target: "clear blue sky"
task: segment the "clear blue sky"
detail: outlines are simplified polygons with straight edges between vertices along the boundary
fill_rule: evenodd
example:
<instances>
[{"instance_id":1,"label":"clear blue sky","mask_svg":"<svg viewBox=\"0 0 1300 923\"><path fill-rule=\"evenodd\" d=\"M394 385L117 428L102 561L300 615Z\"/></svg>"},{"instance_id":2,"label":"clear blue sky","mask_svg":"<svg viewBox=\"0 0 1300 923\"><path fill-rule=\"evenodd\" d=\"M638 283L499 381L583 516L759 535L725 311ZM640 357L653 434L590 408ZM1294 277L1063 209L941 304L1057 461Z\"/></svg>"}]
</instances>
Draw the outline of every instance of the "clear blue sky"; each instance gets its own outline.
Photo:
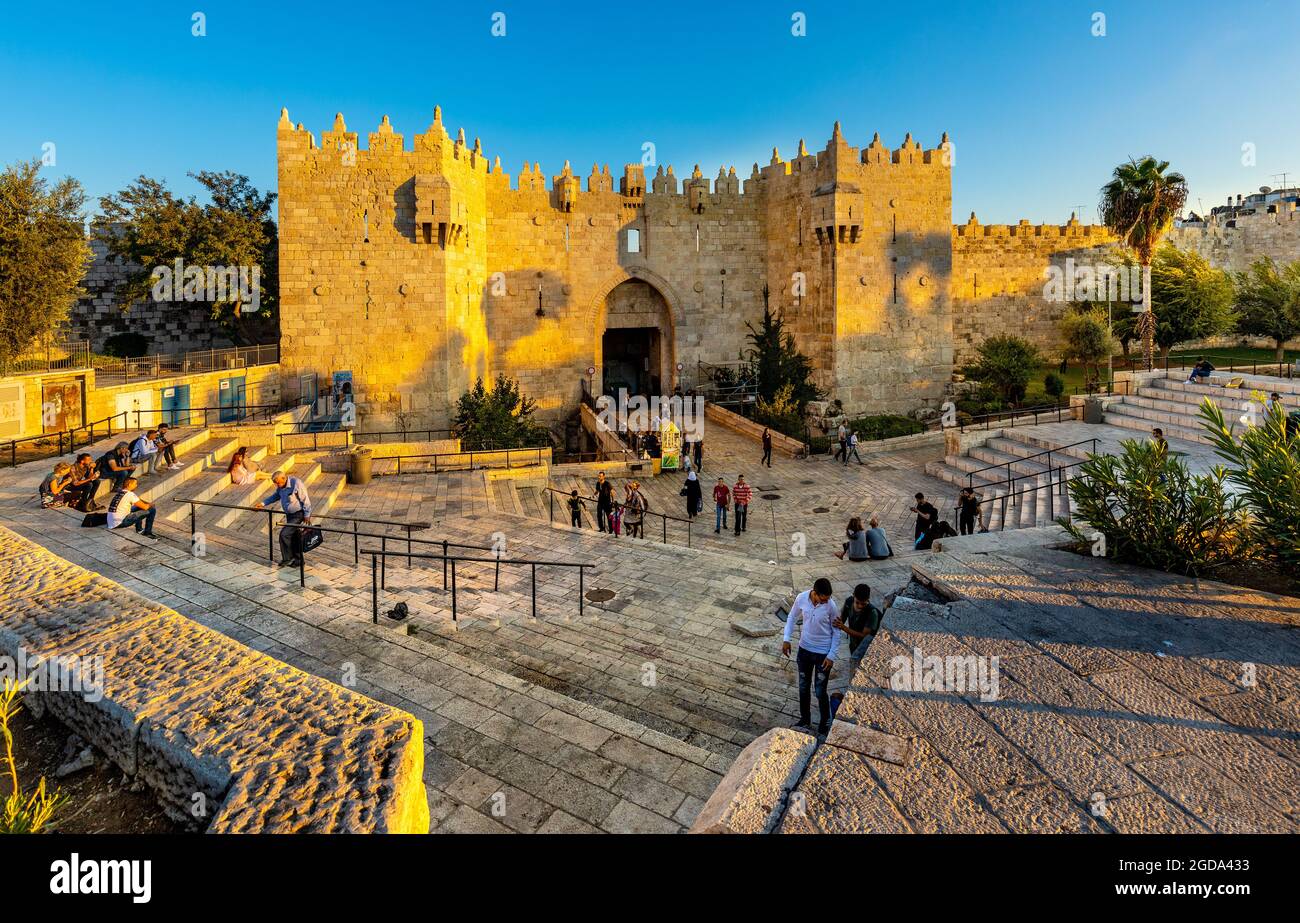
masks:
<instances>
[{"instance_id":1,"label":"clear blue sky","mask_svg":"<svg viewBox=\"0 0 1300 923\"><path fill-rule=\"evenodd\" d=\"M1057 0L996 3L828 2L554 3L516 0L440 3L190 0L186 2L7 4L0 18L0 162L39 156L46 141L56 144L53 175L79 177L93 201L143 172L192 194L186 171L233 169L267 189L275 185L275 126L281 105L319 137L338 110L363 139L386 112L406 139L427 128L436 102L451 133L461 126L514 175L525 158L553 176L567 158L583 176L595 160L619 173L648 140L681 177L698 161L710 178L726 163L743 177L777 145L788 158L802 135L813 152L823 147L837 118L852 145L865 145L875 130L895 148L908 130L929 147L947 130L956 144L954 219L962 221L973 208L983 222L1060 221L1079 203L1095 221L1097 191L1117 161L1149 152L1169 160L1190 179L1192 208L1278 182L1270 175L1287 170L1300 181L1300 56L1293 51L1300 28L1300 2ZM191 35L191 13L205 12L207 36ZM807 36L791 36L794 11L806 13ZM506 36L490 35L495 11L506 13ZM1106 13L1106 36L1092 36L1092 15ZM1256 166L1242 166L1242 144L1255 144Z\"/></svg>"}]
</instances>

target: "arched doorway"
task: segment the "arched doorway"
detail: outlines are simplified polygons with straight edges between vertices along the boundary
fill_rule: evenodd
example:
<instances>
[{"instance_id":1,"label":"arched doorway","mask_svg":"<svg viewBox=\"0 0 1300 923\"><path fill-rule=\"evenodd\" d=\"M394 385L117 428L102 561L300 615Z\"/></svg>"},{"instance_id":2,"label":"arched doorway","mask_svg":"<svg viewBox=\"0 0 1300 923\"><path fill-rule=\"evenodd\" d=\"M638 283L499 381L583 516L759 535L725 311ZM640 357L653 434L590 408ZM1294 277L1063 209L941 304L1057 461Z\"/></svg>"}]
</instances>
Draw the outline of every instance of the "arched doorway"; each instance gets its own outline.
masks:
<instances>
[{"instance_id":1,"label":"arched doorway","mask_svg":"<svg viewBox=\"0 0 1300 923\"><path fill-rule=\"evenodd\" d=\"M659 395L670 393L673 387L676 350L672 314L664 297L654 285L641 279L632 278L619 283L605 295L599 366L603 393L614 394L625 388L630 394Z\"/></svg>"}]
</instances>

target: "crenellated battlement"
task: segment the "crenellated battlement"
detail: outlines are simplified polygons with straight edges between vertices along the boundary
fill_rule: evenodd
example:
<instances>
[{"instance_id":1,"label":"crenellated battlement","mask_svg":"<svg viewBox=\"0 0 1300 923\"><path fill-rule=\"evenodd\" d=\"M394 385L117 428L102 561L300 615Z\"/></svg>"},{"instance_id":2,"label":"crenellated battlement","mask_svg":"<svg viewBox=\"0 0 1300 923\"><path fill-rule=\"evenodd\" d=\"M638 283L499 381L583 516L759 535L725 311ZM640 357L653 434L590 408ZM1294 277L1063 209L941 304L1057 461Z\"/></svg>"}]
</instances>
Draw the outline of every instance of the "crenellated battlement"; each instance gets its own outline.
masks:
<instances>
[{"instance_id":1,"label":"crenellated battlement","mask_svg":"<svg viewBox=\"0 0 1300 923\"><path fill-rule=\"evenodd\" d=\"M991 225L981 225L973 211L965 224L952 226L955 238L997 237L1004 238L1085 238L1091 243L1104 243L1114 239L1113 233L1103 225L1081 224L1074 212L1066 223L1061 225L1043 224L1034 225L1024 218L1014 225L997 224Z\"/></svg>"}]
</instances>

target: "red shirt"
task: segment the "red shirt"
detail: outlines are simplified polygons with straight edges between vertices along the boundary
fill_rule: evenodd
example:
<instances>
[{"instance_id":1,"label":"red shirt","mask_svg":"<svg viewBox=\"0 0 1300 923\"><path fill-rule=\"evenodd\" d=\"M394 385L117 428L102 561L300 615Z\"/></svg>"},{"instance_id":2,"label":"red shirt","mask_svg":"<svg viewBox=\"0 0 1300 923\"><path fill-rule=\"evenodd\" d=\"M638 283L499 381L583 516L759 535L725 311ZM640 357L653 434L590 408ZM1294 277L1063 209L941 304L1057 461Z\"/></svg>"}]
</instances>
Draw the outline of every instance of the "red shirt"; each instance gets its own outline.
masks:
<instances>
[{"instance_id":1,"label":"red shirt","mask_svg":"<svg viewBox=\"0 0 1300 923\"><path fill-rule=\"evenodd\" d=\"M752 489L750 485L746 484L737 483L732 490L735 502L739 505L748 505L752 495Z\"/></svg>"},{"instance_id":2,"label":"red shirt","mask_svg":"<svg viewBox=\"0 0 1300 923\"><path fill-rule=\"evenodd\" d=\"M713 495L716 505L721 506L727 506L729 502L730 492L724 483L714 486Z\"/></svg>"}]
</instances>

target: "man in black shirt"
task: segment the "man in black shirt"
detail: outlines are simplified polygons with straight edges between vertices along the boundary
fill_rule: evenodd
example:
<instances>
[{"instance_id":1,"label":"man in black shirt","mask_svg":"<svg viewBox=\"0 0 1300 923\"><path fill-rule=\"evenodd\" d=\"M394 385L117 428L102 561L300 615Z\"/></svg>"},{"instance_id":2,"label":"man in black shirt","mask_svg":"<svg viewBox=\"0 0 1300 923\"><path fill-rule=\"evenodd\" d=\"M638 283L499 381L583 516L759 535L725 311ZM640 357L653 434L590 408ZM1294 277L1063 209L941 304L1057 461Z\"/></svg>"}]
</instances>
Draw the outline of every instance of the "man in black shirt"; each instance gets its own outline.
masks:
<instances>
[{"instance_id":1,"label":"man in black shirt","mask_svg":"<svg viewBox=\"0 0 1300 923\"><path fill-rule=\"evenodd\" d=\"M855 587L853 594L844 600L839 618L833 622L833 626L845 632L849 638L849 651L852 659L859 660L866 652L872 640L878 631L883 617L882 613L870 601L870 586L865 584L860 584Z\"/></svg>"},{"instance_id":2,"label":"man in black shirt","mask_svg":"<svg viewBox=\"0 0 1300 923\"><path fill-rule=\"evenodd\" d=\"M959 514L959 530L962 535L974 534L976 522L979 517L981 498L976 495L971 487L966 487L961 490L958 498L957 507ZM986 528L981 525L980 532L987 532Z\"/></svg>"},{"instance_id":3,"label":"man in black shirt","mask_svg":"<svg viewBox=\"0 0 1300 923\"><path fill-rule=\"evenodd\" d=\"M918 492L915 496L917 504L909 510L917 514L916 518L914 539L918 539L932 526L938 521L938 510L926 500L923 493Z\"/></svg>"},{"instance_id":4,"label":"man in black shirt","mask_svg":"<svg viewBox=\"0 0 1300 923\"><path fill-rule=\"evenodd\" d=\"M120 442L114 449L100 457L97 462L100 477L111 481L111 486L114 491L120 490L125 482L134 472L134 467L131 462L130 445L125 442Z\"/></svg>"},{"instance_id":5,"label":"man in black shirt","mask_svg":"<svg viewBox=\"0 0 1300 923\"><path fill-rule=\"evenodd\" d=\"M610 516L613 510L613 485L607 479L604 471L598 473L596 485L597 513L597 525L600 532L613 531L610 521Z\"/></svg>"}]
</instances>

